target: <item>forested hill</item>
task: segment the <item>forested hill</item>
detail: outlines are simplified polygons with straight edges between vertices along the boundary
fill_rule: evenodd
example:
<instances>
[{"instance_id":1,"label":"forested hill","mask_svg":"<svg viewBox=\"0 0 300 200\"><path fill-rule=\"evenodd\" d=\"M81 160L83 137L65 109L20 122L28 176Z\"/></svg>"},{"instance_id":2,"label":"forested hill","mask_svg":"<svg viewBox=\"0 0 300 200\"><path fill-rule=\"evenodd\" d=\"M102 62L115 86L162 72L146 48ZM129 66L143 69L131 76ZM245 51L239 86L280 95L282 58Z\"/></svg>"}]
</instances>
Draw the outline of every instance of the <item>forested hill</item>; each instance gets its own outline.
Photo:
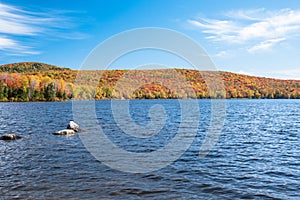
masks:
<instances>
[{"instance_id":1,"label":"forested hill","mask_svg":"<svg viewBox=\"0 0 300 200\"><path fill-rule=\"evenodd\" d=\"M79 81L76 78L78 71L47 64L32 62L19 63L0 65L0 101L62 101L72 99L158 99L183 98L268 98L300 98L300 81L294 80L283 80L242 75L228 72L200 72L195 70L181 69L145 70L117 70L95 71L80 71L84 78ZM214 81L216 73L220 74L225 86L225 91L220 91L216 90L210 93L206 83ZM189 86L187 87L181 83L182 76ZM168 88L169 85L175 88ZM101 77L99 80L95 77Z\"/></svg>"},{"instance_id":2,"label":"forested hill","mask_svg":"<svg viewBox=\"0 0 300 200\"><path fill-rule=\"evenodd\" d=\"M46 64L42 63L34 62L23 62L19 63L15 63L2 65L0 67L0 72L17 73L37 72L38 72L55 70L60 71L67 70L71 70L68 68L64 68L53 65Z\"/></svg>"}]
</instances>

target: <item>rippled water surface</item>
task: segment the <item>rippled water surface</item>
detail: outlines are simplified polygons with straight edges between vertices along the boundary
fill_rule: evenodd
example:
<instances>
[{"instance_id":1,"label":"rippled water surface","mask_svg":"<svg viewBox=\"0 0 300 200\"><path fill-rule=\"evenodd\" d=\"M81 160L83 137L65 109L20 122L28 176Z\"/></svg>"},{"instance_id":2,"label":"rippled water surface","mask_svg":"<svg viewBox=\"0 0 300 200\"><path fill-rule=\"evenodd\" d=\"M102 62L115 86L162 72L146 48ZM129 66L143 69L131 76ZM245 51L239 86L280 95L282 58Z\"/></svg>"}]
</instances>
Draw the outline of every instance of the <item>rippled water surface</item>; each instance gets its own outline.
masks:
<instances>
[{"instance_id":1,"label":"rippled water surface","mask_svg":"<svg viewBox=\"0 0 300 200\"><path fill-rule=\"evenodd\" d=\"M0 103L0 134L13 133L18 134L24 138L14 141L0 141L0 199L148 199L222 199L299 199L300 195L300 100L226 100L226 120L217 144L207 156L201 159L198 155L210 120L211 105L209 100L199 100L200 111L199 126L195 139L191 146L178 160L164 168L153 172L135 174L118 171L108 167L91 155L86 149L78 135L65 137L52 135L52 132L65 128L69 120L73 119L71 102L39 103ZM150 123L149 109L156 104L163 106L166 116L163 126L159 133L148 138L135 138L123 132L121 128L116 125L111 109L111 101L96 101L97 119L99 124L109 139L127 151L138 152L151 152L168 144L176 134L180 126L181 116L180 103L176 100L138 100L130 102L130 116L136 125L145 126ZM160 116L157 112L155 116L160 120Z\"/></svg>"}]
</instances>

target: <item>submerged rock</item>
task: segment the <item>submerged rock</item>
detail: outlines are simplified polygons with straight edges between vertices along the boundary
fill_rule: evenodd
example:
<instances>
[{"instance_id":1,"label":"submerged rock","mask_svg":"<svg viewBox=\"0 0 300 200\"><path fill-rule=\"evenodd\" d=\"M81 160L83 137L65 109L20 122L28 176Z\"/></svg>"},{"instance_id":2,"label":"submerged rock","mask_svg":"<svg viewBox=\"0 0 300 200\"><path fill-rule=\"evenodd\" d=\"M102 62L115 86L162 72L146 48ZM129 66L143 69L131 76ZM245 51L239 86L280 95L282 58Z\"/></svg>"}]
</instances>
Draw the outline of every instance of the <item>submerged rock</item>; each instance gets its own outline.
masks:
<instances>
[{"instance_id":1,"label":"submerged rock","mask_svg":"<svg viewBox=\"0 0 300 200\"><path fill-rule=\"evenodd\" d=\"M0 140L12 140L21 139L22 137L15 134L6 134L2 136L1 135Z\"/></svg>"},{"instance_id":2,"label":"submerged rock","mask_svg":"<svg viewBox=\"0 0 300 200\"><path fill-rule=\"evenodd\" d=\"M79 125L75 123L75 122L71 120L68 125L67 128L68 129L74 130L75 132L79 132L80 130L80 129Z\"/></svg>"},{"instance_id":3,"label":"submerged rock","mask_svg":"<svg viewBox=\"0 0 300 200\"><path fill-rule=\"evenodd\" d=\"M53 133L55 135L74 135L75 133L75 131L70 129L63 129L65 130L61 130Z\"/></svg>"}]
</instances>

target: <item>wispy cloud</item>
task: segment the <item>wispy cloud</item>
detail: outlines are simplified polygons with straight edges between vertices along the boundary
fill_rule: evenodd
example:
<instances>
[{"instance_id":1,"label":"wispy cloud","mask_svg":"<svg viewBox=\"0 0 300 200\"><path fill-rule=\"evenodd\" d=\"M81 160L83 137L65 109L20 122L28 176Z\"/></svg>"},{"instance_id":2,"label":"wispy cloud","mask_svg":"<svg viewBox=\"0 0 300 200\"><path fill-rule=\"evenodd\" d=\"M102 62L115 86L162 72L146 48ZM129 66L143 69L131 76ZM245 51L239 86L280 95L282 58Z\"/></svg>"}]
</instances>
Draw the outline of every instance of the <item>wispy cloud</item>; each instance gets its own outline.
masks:
<instances>
[{"instance_id":1,"label":"wispy cloud","mask_svg":"<svg viewBox=\"0 0 300 200\"><path fill-rule=\"evenodd\" d=\"M200 28L202 32L208 34L207 39L218 42L222 41L231 44L253 45L247 48L248 52L252 53L263 50L266 50L281 42L292 38L299 35L300 29L300 10L284 9L273 11L267 11L264 9L257 9L255 10L245 10L231 11L224 14L224 19L207 19L203 18L197 19L192 19L188 20L188 23L196 27Z\"/></svg>"},{"instance_id":2,"label":"wispy cloud","mask_svg":"<svg viewBox=\"0 0 300 200\"><path fill-rule=\"evenodd\" d=\"M283 79L291 79L300 80L300 68L295 68L297 69L280 70L276 71L272 71L270 72L271 76L276 77Z\"/></svg>"},{"instance_id":3,"label":"wispy cloud","mask_svg":"<svg viewBox=\"0 0 300 200\"><path fill-rule=\"evenodd\" d=\"M234 37L237 37L233 34L236 34L238 26L233 22L225 20L204 19L203 19L199 20L188 20L188 24L189 23L193 25L202 29L204 33L208 34L209 36L206 38L216 41L222 40L229 41Z\"/></svg>"},{"instance_id":4,"label":"wispy cloud","mask_svg":"<svg viewBox=\"0 0 300 200\"><path fill-rule=\"evenodd\" d=\"M253 73L247 71L241 70L240 70L235 73L242 74L252 76L253 76Z\"/></svg>"},{"instance_id":5,"label":"wispy cloud","mask_svg":"<svg viewBox=\"0 0 300 200\"><path fill-rule=\"evenodd\" d=\"M265 50L267 50L274 46L276 44L282 41L284 41L287 39L285 38L280 38L276 39L272 39L261 42L260 43L253 46L247 49L248 52L250 53L254 53L258 51Z\"/></svg>"},{"instance_id":6,"label":"wispy cloud","mask_svg":"<svg viewBox=\"0 0 300 200\"><path fill-rule=\"evenodd\" d=\"M15 41L11 39L3 37L0 37L0 49L15 49L19 47L20 45Z\"/></svg>"},{"instance_id":7,"label":"wispy cloud","mask_svg":"<svg viewBox=\"0 0 300 200\"><path fill-rule=\"evenodd\" d=\"M228 57L230 55L228 51L221 51L216 54L215 53L215 57Z\"/></svg>"},{"instance_id":8,"label":"wispy cloud","mask_svg":"<svg viewBox=\"0 0 300 200\"><path fill-rule=\"evenodd\" d=\"M68 17L64 16L63 13L56 13L58 12L48 10L48 12L39 12L31 11L27 9L20 7L4 4L0 2L0 51L8 55L25 55L38 54L41 52L36 50L33 45L25 41L28 39L36 38L45 36L50 37L56 37L71 38L65 33L68 28L73 26ZM83 34L76 34L81 36L72 39L81 39Z\"/></svg>"}]
</instances>

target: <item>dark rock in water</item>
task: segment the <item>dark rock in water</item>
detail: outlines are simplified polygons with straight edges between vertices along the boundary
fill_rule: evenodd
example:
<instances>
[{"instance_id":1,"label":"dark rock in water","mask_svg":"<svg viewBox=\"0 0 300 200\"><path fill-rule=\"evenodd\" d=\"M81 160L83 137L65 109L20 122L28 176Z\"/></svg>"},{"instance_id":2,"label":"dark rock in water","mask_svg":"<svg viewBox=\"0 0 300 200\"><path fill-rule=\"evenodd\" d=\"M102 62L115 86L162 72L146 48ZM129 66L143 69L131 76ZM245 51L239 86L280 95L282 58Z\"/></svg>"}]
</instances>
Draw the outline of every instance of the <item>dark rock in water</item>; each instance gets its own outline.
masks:
<instances>
[{"instance_id":1,"label":"dark rock in water","mask_svg":"<svg viewBox=\"0 0 300 200\"><path fill-rule=\"evenodd\" d=\"M75 133L75 131L70 129L63 129L65 130L61 130L53 133L55 135L74 135Z\"/></svg>"},{"instance_id":2,"label":"dark rock in water","mask_svg":"<svg viewBox=\"0 0 300 200\"><path fill-rule=\"evenodd\" d=\"M80 129L79 125L75 123L75 122L71 120L68 125L67 128L68 129L74 130L75 132L79 132L80 130Z\"/></svg>"},{"instance_id":3,"label":"dark rock in water","mask_svg":"<svg viewBox=\"0 0 300 200\"><path fill-rule=\"evenodd\" d=\"M2 136L1 135L0 140L12 140L21 139L22 137L15 134L6 134Z\"/></svg>"}]
</instances>

